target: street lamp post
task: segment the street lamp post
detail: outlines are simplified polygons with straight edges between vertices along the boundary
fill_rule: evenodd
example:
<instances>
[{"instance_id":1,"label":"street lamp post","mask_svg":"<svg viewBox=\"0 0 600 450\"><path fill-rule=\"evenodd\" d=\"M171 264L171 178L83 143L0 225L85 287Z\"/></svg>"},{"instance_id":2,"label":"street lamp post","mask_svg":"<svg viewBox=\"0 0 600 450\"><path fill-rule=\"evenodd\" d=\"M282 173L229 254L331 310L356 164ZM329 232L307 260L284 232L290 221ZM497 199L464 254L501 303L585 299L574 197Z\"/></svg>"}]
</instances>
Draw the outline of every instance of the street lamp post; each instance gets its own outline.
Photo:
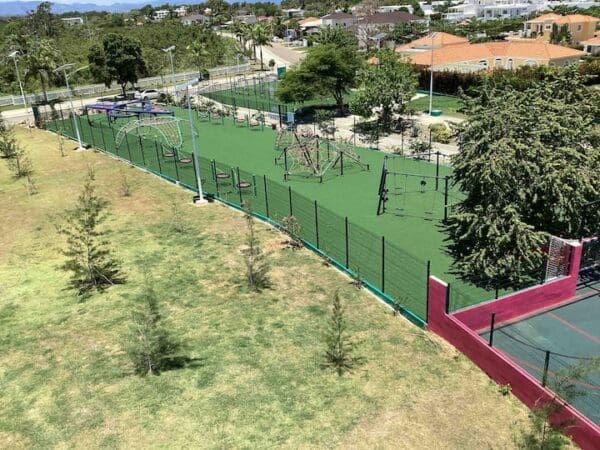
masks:
<instances>
[{"instance_id":1,"label":"street lamp post","mask_svg":"<svg viewBox=\"0 0 600 450\"><path fill-rule=\"evenodd\" d=\"M62 72L65 79L66 86L70 105L71 114L74 125L75 130L78 143L78 150L83 150L80 132L73 103L71 90L69 83L69 77L82 70L86 69L88 66L81 67L75 70L68 75L66 70L76 65L72 63L68 63L61 66L53 70L55 73Z\"/></svg>"},{"instance_id":2,"label":"street lamp post","mask_svg":"<svg viewBox=\"0 0 600 450\"><path fill-rule=\"evenodd\" d=\"M432 116L432 108L433 86L433 71L434 61L433 57L434 45L434 38L438 35L436 34L438 33L434 32L430 34L431 40L431 47L430 49L431 53L430 74L430 85L429 112L429 116Z\"/></svg>"},{"instance_id":3,"label":"street lamp post","mask_svg":"<svg viewBox=\"0 0 600 450\"><path fill-rule=\"evenodd\" d=\"M26 114L27 114L27 103L22 83L20 78L20 74L18 69L17 60L17 55L18 57L20 51L16 50L12 52L8 55L8 56L12 58L14 62L15 70L19 86L22 99ZM29 122L29 120L26 121Z\"/></svg>"},{"instance_id":4,"label":"street lamp post","mask_svg":"<svg viewBox=\"0 0 600 450\"><path fill-rule=\"evenodd\" d=\"M172 80L171 84L174 84L175 80L175 75L173 57L172 53L175 48L175 44L169 47L161 50L169 55L170 62L172 71ZM175 95L176 99L178 98L177 94L177 90L175 90Z\"/></svg>"}]
</instances>

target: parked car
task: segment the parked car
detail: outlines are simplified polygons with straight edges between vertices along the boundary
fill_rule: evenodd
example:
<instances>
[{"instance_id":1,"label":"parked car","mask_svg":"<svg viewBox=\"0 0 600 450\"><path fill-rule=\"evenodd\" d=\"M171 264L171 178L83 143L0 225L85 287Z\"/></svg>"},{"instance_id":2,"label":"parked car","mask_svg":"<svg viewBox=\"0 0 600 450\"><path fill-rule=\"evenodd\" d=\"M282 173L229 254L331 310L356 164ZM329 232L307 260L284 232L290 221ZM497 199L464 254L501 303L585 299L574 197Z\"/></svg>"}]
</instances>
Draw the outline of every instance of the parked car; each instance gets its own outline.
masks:
<instances>
[{"instance_id":1,"label":"parked car","mask_svg":"<svg viewBox=\"0 0 600 450\"><path fill-rule=\"evenodd\" d=\"M147 89L142 91L136 92L136 98L146 100L158 100L162 93L159 91L155 89Z\"/></svg>"}]
</instances>

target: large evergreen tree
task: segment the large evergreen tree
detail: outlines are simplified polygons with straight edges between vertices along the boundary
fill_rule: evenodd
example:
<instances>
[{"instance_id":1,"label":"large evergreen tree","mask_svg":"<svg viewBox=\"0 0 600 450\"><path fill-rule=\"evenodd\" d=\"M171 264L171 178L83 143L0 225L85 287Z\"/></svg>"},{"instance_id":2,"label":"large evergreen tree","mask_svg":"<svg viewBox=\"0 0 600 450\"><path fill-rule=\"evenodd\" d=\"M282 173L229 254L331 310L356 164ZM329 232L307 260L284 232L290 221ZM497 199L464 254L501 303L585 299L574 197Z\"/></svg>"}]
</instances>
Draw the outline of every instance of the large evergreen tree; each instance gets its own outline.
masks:
<instances>
[{"instance_id":1,"label":"large evergreen tree","mask_svg":"<svg viewBox=\"0 0 600 450\"><path fill-rule=\"evenodd\" d=\"M600 197L600 129L596 121L600 112L600 93L584 87L584 80L574 67L565 71L549 73L544 81L536 81L522 91L496 84L476 100L467 101L470 119L463 124L459 134L459 153L454 159L454 180L466 196L458 205L446 226L449 253L454 259L453 268L456 273L480 286L488 288L518 287L530 281L543 265L543 247L550 235L575 239L598 232L600 225L600 209L587 205Z\"/></svg>"}]
</instances>

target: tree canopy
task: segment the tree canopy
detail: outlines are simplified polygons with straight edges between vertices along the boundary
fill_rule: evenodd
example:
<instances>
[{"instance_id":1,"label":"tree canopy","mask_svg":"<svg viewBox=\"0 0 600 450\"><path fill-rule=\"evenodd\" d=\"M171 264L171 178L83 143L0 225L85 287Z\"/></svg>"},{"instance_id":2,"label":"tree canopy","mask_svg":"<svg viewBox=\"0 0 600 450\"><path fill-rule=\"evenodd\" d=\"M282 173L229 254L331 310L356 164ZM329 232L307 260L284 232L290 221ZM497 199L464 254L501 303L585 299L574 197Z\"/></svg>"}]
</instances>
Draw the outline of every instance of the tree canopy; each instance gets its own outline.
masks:
<instances>
[{"instance_id":1,"label":"tree canopy","mask_svg":"<svg viewBox=\"0 0 600 450\"><path fill-rule=\"evenodd\" d=\"M307 55L298 68L287 71L277 89L277 98L286 103L307 101L319 96L333 96L340 114L344 113L344 95L348 93L350 89L356 85L357 73L361 66L361 61L355 50L354 46L339 47L334 44L323 44L310 48Z\"/></svg>"},{"instance_id":2,"label":"tree canopy","mask_svg":"<svg viewBox=\"0 0 600 450\"><path fill-rule=\"evenodd\" d=\"M600 208L590 207L588 203L600 199L600 127L595 121L600 115L600 93L586 87L582 77L573 66L567 70L548 73L543 81L537 80L523 90L496 84L475 100L467 101L470 119L462 125L459 134L459 152L453 160L454 180L465 194L447 223L448 251L454 260L453 269L460 276L485 288L520 287L538 274L544 259L542 249L551 235L574 240L597 232L600 228Z\"/></svg>"},{"instance_id":3,"label":"tree canopy","mask_svg":"<svg viewBox=\"0 0 600 450\"><path fill-rule=\"evenodd\" d=\"M392 50L380 51L378 55L379 62L377 66L371 66L361 71L359 77L361 84L361 88L355 96L351 104L352 111L366 118L373 116L373 110L377 107L380 122L384 130L389 130L395 114L405 114L411 98L415 95L417 86L417 75L410 64L399 60Z\"/></svg>"},{"instance_id":4,"label":"tree canopy","mask_svg":"<svg viewBox=\"0 0 600 450\"><path fill-rule=\"evenodd\" d=\"M113 33L106 35L101 46L96 45L91 47L88 57L90 65L90 70L97 81L104 82L109 88L114 80L120 85L124 94L127 83L136 83L140 75L145 75L146 69L144 60L142 56L141 44L136 40L117 34Z\"/></svg>"}]
</instances>

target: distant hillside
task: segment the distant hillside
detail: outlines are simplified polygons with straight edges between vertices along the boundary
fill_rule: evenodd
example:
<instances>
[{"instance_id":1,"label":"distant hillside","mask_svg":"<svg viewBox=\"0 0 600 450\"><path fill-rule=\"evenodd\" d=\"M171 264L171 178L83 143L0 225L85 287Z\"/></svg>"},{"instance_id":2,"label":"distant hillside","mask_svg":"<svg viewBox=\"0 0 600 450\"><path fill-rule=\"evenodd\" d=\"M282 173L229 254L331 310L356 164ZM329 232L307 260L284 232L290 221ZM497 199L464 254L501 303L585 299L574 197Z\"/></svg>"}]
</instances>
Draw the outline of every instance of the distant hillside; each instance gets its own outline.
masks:
<instances>
[{"instance_id":1,"label":"distant hillside","mask_svg":"<svg viewBox=\"0 0 600 450\"><path fill-rule=\"evenodd\" d=\"M92 11L125 12L134 9L138 9L149 4L155 7L168 3L164 0L148 0L139 2L127 3L100 4L92 3L74 3L70 4L60 3L53 3L52 8L53 13L58 14L74 11L82 13ZM34 10L41 1L9 1L0 3L0 17L5 16L19 16L26 15L29 11ZM193 4L204 3L201 1L187 1L177 2L169 2L172 4ZM246 0L247 3L254 3L259 0ZM270 0L275 3L279 3L279 0Z\"/></svg>"}]
</instances>

